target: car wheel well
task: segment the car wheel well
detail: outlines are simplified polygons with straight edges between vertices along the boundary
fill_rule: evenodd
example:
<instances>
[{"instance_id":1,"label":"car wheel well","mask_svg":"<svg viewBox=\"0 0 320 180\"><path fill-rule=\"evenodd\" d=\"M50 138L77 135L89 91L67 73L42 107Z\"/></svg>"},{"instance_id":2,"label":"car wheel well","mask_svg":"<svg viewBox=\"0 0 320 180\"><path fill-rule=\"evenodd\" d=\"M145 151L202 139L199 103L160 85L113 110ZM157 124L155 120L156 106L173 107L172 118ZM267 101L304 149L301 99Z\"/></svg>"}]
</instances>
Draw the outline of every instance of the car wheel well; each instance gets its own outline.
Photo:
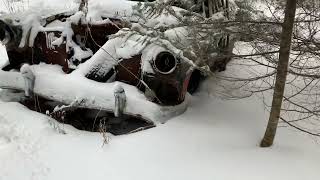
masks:
<instances>
[{"instance_id":1,"label":"car wheel well","mask_svg":"<svg viewBox=\"0 0 320 180\"><path fill-rule=\"evenodd\" d=\"M187 91L191 94L195 93L198 90L200 83L204 77L201 73L199 69L198 71L197 69L193 71L190 77L190 78Z\"/></svg>"}]
</instances>

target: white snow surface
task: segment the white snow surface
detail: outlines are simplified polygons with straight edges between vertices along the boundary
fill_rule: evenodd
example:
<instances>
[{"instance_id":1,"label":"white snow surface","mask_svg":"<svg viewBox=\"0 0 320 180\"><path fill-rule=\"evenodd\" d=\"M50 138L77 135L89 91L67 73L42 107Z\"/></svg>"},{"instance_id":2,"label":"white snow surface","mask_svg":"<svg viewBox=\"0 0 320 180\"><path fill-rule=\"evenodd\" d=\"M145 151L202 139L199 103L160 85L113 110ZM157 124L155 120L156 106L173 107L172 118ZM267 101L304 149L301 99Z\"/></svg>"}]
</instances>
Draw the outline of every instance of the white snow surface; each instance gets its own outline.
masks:
<instances>
[{"instance_id":1,"label":"white snow surface","mask_svg":"<svg viewBox=\"0 0 320 180\"><path fill-rule=\"evenodd\" d=\"M185 114L153 129L133 134L114 137L110 135L110 143L103 146L102 134L79 131L69 126L60 125L67 133L66 135L60 134L54 130L48 117L31 111L16 103L0 102L0 179L20 180L33 179L49 180L64 179L75 179L79 180L96 179L132 180L137 179L184 179L188 180L201 179L210 179L232 180L236 179L253 180L273 179L308 180L317 179L320 174L318 170L319 156L319 145L315 144L311 138L281 127L277 136L276 144L272 148L266 149L259 148L258 144L265 127L266 114L263 110L263 106L258 99L253 98L239 101L225 101L215 98L209 98L204 90L193 97L191 105Z\"/></svg>"},{"instance_id":2,"label":"white snow surface","mask_svg":"<svg viewBox=\"0 0 320 180\"><path fill-rule=\"evenodd\" d=\"M0 42L0 67L2 67L9 62L8 61L8 60L5 48Z\"/></svg>"},{"instance_id":3,"label":"white snow surface","mask_svg":"<svg viewBox=\"0 0 320 180\"><path fill-rule=\"evenodd\" d=\"M6 102L10 97L1 97L0 106L0 180L60 180L75 179L79 180L96 179L124 180L147 179L157 180L170 179L175 180L179 179L190 180L200 179L209 180L215 179L220 180L274 180L315 180L320 176L318 169L320 160L320 150L317 140L293 130L279 127L274 147L262 149L258 147L266 125L268 115L260 98L256 97L234 101L224 101L216 95L209 95L208 90L216 87L219 81L207 80L211 83L204 84L199 92L191 98L189 108L184 114L154 128L129 135L116 136L108 135L110 139L108 144L103 145L103 139L101 134L82 131L77 130L70 126L60 124L46 116L29 110L20 104L13 102ZM66 134L59 133L60 128L64 130Z\"/></svg>"},{"instance_id":4,"label":"white snow surface","mask_svg":"<svg viewBox=\"0 0 320 180\"><path fill-rule=\"evenodd\" d=\"M64 180L75 179L79 180L96 179L123 180L165 180L193 180L197 179L208 180L299 180L314 180L319 179L320 146L318 140L286 127L279 127L274 146L270 148L259 148L258 146L264 132L268 116L261 99L255 96L250 98L234 101L225 101L218 96L219 92L213 95L208 92L214 90L220 82L213 80L209 80L198 93L191 97L188 110L184 114L154 128L129 135L116 136L108 135L110 139L108 144L103 145L103 139L101 134L82 131L77 130L70 126L60 124L46 116L29 110L25 107L15 102L5 102L13 99L8 96L4 97L0 89L0 180ZM4 49L0 45L0 68L7 60ZM62 6L65 0L54 1ZM64 129L66 134L58 133L59 129ZM230 73L231 69L224 73Z\"/></svg>"}]
</instances>

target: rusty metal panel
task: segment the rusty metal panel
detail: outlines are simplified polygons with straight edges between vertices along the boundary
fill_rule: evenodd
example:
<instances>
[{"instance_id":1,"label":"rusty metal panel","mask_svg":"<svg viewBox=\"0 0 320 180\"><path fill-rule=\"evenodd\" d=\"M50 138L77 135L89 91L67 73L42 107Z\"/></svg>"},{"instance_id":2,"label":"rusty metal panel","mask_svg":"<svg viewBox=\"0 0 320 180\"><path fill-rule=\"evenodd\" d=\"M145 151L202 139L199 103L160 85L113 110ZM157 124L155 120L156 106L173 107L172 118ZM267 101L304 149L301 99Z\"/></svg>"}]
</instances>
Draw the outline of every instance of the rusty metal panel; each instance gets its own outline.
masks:
<instances>
[{"instance_id":1,"label":"rusty metal panel","mask_svg":"<svg viewBox=\"0 0 320 180\"><path fill-rule=\"evenodd\" d=\"M136 55L129 59L122 60L116 67L116 81L120 81L128 84L136 86L139 84L141 76L141 55Z\"/></svg>"},{"instance_id":2,"label":"rusty metal panel","mask_svg":"<svg viewBox=\"0 0 320 180\"><path fill-rule=\"evenodd\" d=\"M39 32L35 40L33 47L26 46L22 48L20 48L18 43L21 40L14 40L18 42L11 42L7 47L6 46L10 63L10 68L19 69L22 63L26 63L33 64L37 64L41 62L45 62L49 64L54 64L61 65L65 73L67 73L71 71L68 66L68 60L72 54L72 52L67 52L67 50L65 42L58 46L50 46L50 43L48 39L48 34L52 34L56 37L60 37L62 32L54 31L49 32ZM72 28L74 32L73 40L82 47L90 49L95 53L99 50L100 46L104 45L108 40L108 36L115 33L119 31L122 26L122 21L115 19L110 19L111 22L106 23L102 24L93 25L81 24L77 25L73 24ZM66 16L55 16L51 21L55 20L59 20L59 18L66 18ZM79 36L82 42L78 42L77 36ZM91 32L89 35L89 27ZM47 21L50 22L50 20Z\"/></svg>"},{"instance_id":3,"label":"rusty metal panel","mask_svg":"<svg viewBox=\"0 0 320 180\"><path fill-rule=\"evenodd\" d=\"M120 21L119 22L115 20L113 23L108 23L95 25L85 24L75 25L73 24L72 26L75 36L80 35L83 40L83 42L87 48L91 49L94 52L98 51L100 47L98 46L101 46L105 44L108 40L108 35L111 35L116 33L120 30L121 26Z\"/></svg>"},{"instance_id":4,"label":"rusty metal panel","mask_svg":"<svg viewBox=\"0 0 320 180\"><path fill-rule=\"evenodd\" d=\"M35 46L40 48L45 59L41 60L49 64L54 64L62 66L64 72L68 73L69 71L69 69L67 59L68 55L66 51L66 44L64 44L64 43L59 46L53 46L49 44L51 43L48 39L48 33L42 32L40 32L37 37L35 41ZM59 34L59 32L49 32L54 34L51 35L58 36Z\"/></svg>"}]
</instances>

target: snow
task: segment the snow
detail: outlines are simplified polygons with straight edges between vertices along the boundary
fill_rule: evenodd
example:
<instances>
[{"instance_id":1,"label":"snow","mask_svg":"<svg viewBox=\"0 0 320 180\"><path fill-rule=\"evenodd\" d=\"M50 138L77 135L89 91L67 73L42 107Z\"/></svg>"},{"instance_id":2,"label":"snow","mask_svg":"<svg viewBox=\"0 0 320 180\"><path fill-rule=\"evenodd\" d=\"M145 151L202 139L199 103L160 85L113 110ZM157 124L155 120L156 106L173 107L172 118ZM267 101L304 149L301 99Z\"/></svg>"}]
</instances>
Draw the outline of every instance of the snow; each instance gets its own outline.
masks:
<instances>
[{"instance_id":1,"label":"snow","mask_svg":"<svg viewBox=\"0 0 320 180\"><path fill-rule=\"evenodd\" d=\"M76 179L78 180L95 179L133 180L138 179L179 179L192 180L200 178L206 180L216 179L227 180L242 179L247 180L282 179L299 180L303 179L310 180L317 179L320 175L318 168L320 148L317 140L290 129L279 127L274 147L263 149L258 147L266 125L268 115L260 98L256 97L234 101L227 101L219 96L219 81L212 79L203 85L199 93L191 97L188 110L184 114L172 119L164 124L160 124L155 128L129 135L115 136L108 134L110 140L108 144L103 145L103 139L101 134L76 130L72 126L60 124L46 116L29 110L19 104L12 102L1 102L10 100L10 96L17 96L13 93L9 96L1 97L0 108L0 180L22 180L28 179L37 180ZM46 68L46 72L55 71L55 66L51 70ZM214 88L215 94L210 93ZM230 67L228 71L235 71Z\"/></svg>"},{"instance_id":2,"label":"snow","mask_svg":"<svg viewBox=\"0 0 320 180\"><path fill-rule=\"evenodd\" d=\"M155 123L162 123L174 116L177 116L185 111L188 103L188 98L182 103L176 106L161 106L148 100L141 91L139 91L136 87L121 82L103 83L96 82L88 79L83 76L78 75L76 71L70 74L65 74L58 65L54 66L54 65L41 64L21 68L24 69L32 70L34 78L29 78L30 71L25 75L23 70L22 75L18 72L6 72L0 71L0 87L8 89L24 90L32 85L25 87L25 79L35 79L33 92L39 96L65 104L71 104L77 101L84 101L77 106L80 107L101 110L105 110L114 112L115 107L114 88L120 85L124 88L127 96L127 104L125 108L124 113L132 115L140 115L146 119ZM26 82L29 85L31 82Z\"/></svg>"},{"instance_id":3,"label":"snow","mask_svg":"<svg viewBox=\"0 0 320 180\"><path fill-rule=\"evenodd\" d=\"M6 51L4 46L0 43L0 67L2 67L6 64L7 64L8 59L7 56Z\"/></svg>"},{"instance_id":4,"label":"snow","mask_svg":"<svg viewBox=\"0 0 320 180\"><path fill-rule=\"evenodd\" d=\"M159 180L168 179L177 180L181 179L188 180L200 179L207 180L215 179L220 180L268 180L273 179L278 180L312 180L319 179L320 174L319 170L320 155L319 140L285 127L279 127L275 144L270 148L259 148L258 146L265 130L268 114L261 99L256 96L239 100L225 100L226 89L233 89L230 87L218 88L223 84L213 77L203 84L199 92L190 98L189 107L185 113L151 129L128 135L117 136L107 135L110 139L108 144L103 145L103 138L101 134L82 131L77 130L69 125L63 125L44 115L29 110L18 103L6 101L16 101L17 93L13 92L9 94L4 90L0 91L0 180L54 180L75 179L79 180L96 179L125 180L146 179ZM64 74L56 66L50 67L46 65L33 66L33 71L41 77L55 79L55 83L61 82L65 87L72 88L73 97L86 96L86 94L81 94L82 87L78 89L79 83L69 81L86 71L88 63L66 78ZM95 93L99 97L103 97L103 92L113 91L114 86L102 86L92 82L86 82L85 93ZM123 85L124 89L132 93L139 101L145 97L131 87ZM5 50L0 46L0 65L6 62ZM229 67L224 74L232 74L236 77L238 71ZM133 53L122 49L120 54L127 56ZM23 89L23 81L19 73L18 83ZM106 53L100 52L99 58L107 57ZM56 85L47 82L48 90ZM17 73L12 72L9 76L16 77ZM98 87L99 91L94 91L92 87ZM152 55L146 55L148 60ZM53 95L57 93L54 88ZM134 106L142 105L138 103Z\"/></svg>"},{"instance_id":5,"label":"snow","mask_svg":"<svg viewBox=\"0 0 320 180\"><path fill-rule=\"evenodd\" d=\"M2 2L8 1L10 4L12 10L11 10L4 5L0 5L0 12L11 13L16 13L17 16L22 15L26 12L31 12L43 15L45 15L49 16L54 14L61 13L72 10L76 10L78 7L78 3L77 3L73 0L55 0L53 4L51 0L3 0Z\"/></svg>"},{"instance_id":6,"label":"snow","mask_svg":"<svg viewBox=\"0 0 320 180\"><path fill-rule=\"evenodd\" d=\"M306 180L317 179L320 174L318 170L319 154L319 145L315 144L311 138L285 128L280 128L277 136L276 143L271 149L258 148L258 144L264 130L267 114L264 109L260 99L253 98L237 101L224 101L218 98L208 96L204 87L198 94L193 97L188 111L184 114L152 129L129 135L117 136L109 135L111 141L102 147L103 139L101 134L79 131L67 125L58 125L68 134L60 134L49 122L49 118L45 116L28 110L21 105L14 103L0 103L0 140L0 175L1 179L17 180L22 179L39 179L44 180L67 179L114 179L118 180L151 179L209 179L233 180L237 179L254 180L275 179Z\"/></svg>"},{"instance_id":7,"label":"snow","mask_svg":"<svg viewBox=\"0 0 320 180\"><path fill-rule=\"evenodd\" d=\"M145 73L154 73L152 66L153 60L162 52L171 52L177 57L182 57L181 50L179 50L175 47L167 40L163 40L158 37L150 37L146 35L137 34L136 32L129 32L125 29L120 31L111 37L111 39L104 44L101 49L96 52L91 58L84 63L79 65L78 69L72 74L85 76L87 74L95 67L99 66L103 66L106 73L119 62L124 59L128 59L136 55L141 54L142 72ZM181 32L174 32L172 31L167 33L168 37L177 38L178 34L181 34ZM193 62L186 58L182 58L182 62L190 63L190 69L194 66ZM165 43L169 49L163 47L161 43Z\"/></svg>"},{"instance_id":8,"label":"snow","mask_svg":"<svg viewBox=\"0 0 320 180\"><path fill-rule=\"evenodd\" d=\"M24 90L25 92L25 96L29 97L33 97L30 95L32 95L34 87L35 77L32 71L32 69L30 65L26 64L24 64L20 69L20 71L24 80L25 84L24 86L25 86Z\"/></svg>"},{"instance_id":9,"label":"snow","mask_svg":"<svg viewBox=\"0 0 320 180\"><path fill-rule=\"evenodd\" d=\"M165 121L184 112L188 103L188 97L182 104L175 106L161 106L148 100L143 93L134 86L118 82L102 83L94 82L84 77L96 66L103 66L105 71L108 71L122 59L129 58L141 53L142 55L142 61L143 73L146 72L152 73L151 61L161 52L166 50L159 45L144 43L143 36L136 34L126 34L123 38L121 35L122 31L117 34L119 36L106 42L104 46L87 61L79 66L79 68L67 75L62 71L60 66L55 66L43 64L30 66L34 78L26 78L23 71L19 72L4 72L0 70L0 87L21 90L26 90L26 95L30 94L29 89L35 85L33 89L34 93L51 100L57 101L66 104L71 104L78 100L83 100L84 102L80 107L88 107L99 110L103 110L114 111L115 107L114 98L114 88L117 84L121 84L125 90L127 97L127 105L124 111L127 114L136 115L140 115L146 119L156 123ZM66 32L67 39L71 39L72 35ZM28 79L35 79L35 82L28 81L23 82Z\"/></svg>"}]
</instances>

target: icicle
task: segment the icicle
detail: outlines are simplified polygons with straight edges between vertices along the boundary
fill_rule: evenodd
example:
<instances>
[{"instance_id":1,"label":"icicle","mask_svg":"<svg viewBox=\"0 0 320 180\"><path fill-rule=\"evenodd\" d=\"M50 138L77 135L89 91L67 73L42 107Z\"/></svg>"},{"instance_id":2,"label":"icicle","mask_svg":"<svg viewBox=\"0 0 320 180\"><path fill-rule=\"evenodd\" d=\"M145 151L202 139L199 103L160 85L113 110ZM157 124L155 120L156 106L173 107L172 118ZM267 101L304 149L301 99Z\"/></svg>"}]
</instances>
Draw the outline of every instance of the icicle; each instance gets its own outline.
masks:
<instances>
[{"instance_id":1,"label":"icicle","mask_svg":"<svg viewBox=\"0 0 320 180\"><path fill-rule=\"evenodd\" d=\"M35 78L35 77L29 65L27 64L25 64L21 67L20 71L24 79L25 85L25 89L24 87L25 92L25 96L27 97L31 97L33 93Z\"/></svg>"},{"instance_id":2,"label":"icicle","mask_svg":"<svg viewBox=\"0 0 320 180\"><path fill-rule=\"evenodd\" d=\"M116 85L114 89L115 103L115 108L114 113L115 117L121 117L123 114L124 109L126 105L126 95L124 90L122 86L120 85Z\"/></svg>"}]
</instances>

